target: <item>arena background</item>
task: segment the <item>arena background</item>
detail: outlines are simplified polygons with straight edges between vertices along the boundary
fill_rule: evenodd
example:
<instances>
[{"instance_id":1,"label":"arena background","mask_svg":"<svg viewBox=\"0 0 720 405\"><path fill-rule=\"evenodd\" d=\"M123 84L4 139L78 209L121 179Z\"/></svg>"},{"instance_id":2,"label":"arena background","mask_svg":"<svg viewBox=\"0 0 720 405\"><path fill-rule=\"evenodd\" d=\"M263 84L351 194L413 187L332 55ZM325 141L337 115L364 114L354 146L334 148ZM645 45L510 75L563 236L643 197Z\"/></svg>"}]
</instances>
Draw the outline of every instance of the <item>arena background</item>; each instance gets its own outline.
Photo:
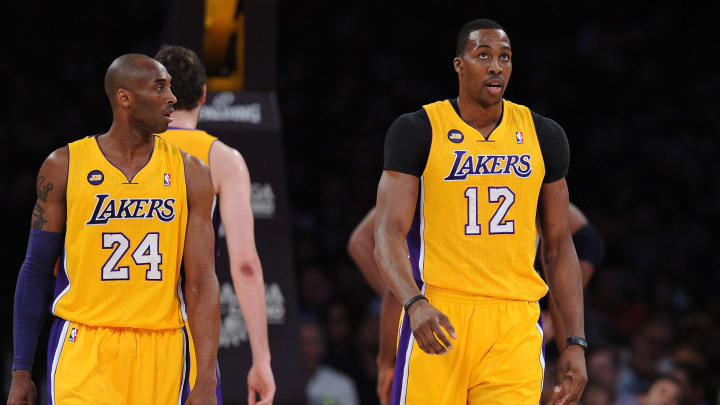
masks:
<instances>
[{"instance_id":1,"label":"arena background","mask_svg":"<svg viewBox=\"0 0 720 405\"><path fill-rule=\"evenodd\" d=\"M569 136L572 156L568 180L572 201L581 208L605 239L607 256L586 292L587 335L594 348L610 345L616 355L612 367L616 380L633 371L646 382L680 364L693 363L698 376L689 387L710 403L716 404L720 379L720 301L717 293L720 265L716 251L720 192L718 151L720 84L716 53L718 2L694 8L689 2L664 1L567 3L506 1L470 2L330 2L316 1L267 3L277 7L276 31L277 61L274 70L283 149L272 158L285 160L291 235L287 249L287 277L297 279L297 322L318 322L326 334L325 362L353 378L363 404L374 404L374 358L377 347L377 301L346 254L346 243L352 229L373 204L381 169L384 132L399 114L417 109L424 103L457 95L457 79L451 65L458 28L476 16L493 18L505 27L513 43L513 74L506 97L558 121ZM108 129L112 115L101 85L105 69L116 56L127 52L156 53L174 2L157 0L65 3L27 0L5 3L0 66L6 102L0 112L0 162L5 176L0 177L5 234L2 316L8 326L3 329L3 389L7 393L11 347L12 304L16 275L24 256L38 167L49 153L69 141ZM307 374L297 366L275 356L273 368L292 372L303 382ZM245 375L237 375L237 384L244 384ZM621 397L617 386L607 391ZM289 384L278 380L280 392Z\"/></svg>"}]
</instances>

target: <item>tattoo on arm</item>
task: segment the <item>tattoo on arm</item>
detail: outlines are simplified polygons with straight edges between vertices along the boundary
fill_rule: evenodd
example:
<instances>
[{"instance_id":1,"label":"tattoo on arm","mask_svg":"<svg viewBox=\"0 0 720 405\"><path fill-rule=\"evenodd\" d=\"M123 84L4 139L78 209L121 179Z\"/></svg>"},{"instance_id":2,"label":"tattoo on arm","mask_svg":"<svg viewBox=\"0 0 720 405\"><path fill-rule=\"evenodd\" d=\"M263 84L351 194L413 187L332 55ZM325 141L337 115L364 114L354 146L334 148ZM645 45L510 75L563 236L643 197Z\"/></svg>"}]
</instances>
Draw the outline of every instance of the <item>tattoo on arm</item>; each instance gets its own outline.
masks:
<instances>
[{"instance_id":1,"label":"tattoo on arm","mask_svg":"<svg viewBox=\"0 0 720 405\"><path fill-rule=\"evenodd\" d=\"M47 203L49 193L53 190L54 186L53 184L49 182L45 183L46 178L43 176L39 176L37 180L37 192L38 200L34 207L32 217L32 227L39 230L42 230L44 225L48 223L48 221L45 217L46 211L41 203Z\"/></svg>"},{"instance_id":2,"label":"tattoo on arm","mask_svg":"<svg viewBox=\"0 0 720 405\"><path fill-rule=\"evenodd\" d=\"M50 191L52 191L54 187L52 183L43 184L45 180L45 176L39 176L38 179L37 190L37 194L39 199L44 202L47 202L47 198Z\"/></svg>"},{"instance_id":3,"label":"tattoo on arm","mask_svg":"<svg viewBox=\"0 0 720 405\"><path fill-rule=\"evenodd\" d=\"M49 221L43 216L45 209L41 206L39 202L34 206L32 217L33 215L32 226L35 229L42 230L43 226Z\"/></svg>"}]
</instances>

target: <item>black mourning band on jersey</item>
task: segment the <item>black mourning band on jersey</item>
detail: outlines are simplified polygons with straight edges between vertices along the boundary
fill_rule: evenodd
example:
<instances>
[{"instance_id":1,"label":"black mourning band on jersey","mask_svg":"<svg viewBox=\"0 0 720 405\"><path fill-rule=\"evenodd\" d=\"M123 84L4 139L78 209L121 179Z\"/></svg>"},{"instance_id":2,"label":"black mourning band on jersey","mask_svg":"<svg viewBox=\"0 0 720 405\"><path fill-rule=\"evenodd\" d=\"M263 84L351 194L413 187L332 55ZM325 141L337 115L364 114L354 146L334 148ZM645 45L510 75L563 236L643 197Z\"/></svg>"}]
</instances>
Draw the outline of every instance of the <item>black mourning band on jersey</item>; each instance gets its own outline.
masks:
<instances>
[{"instance_id":1,"label":"black mourning band on jersey","mask_svg":"<svg viewBox=\"0 0 720 405\"><path fill-rule=\"evenodd\" d=\"M414 303L419 300L424 300L428 301L427 297L426 297L423 295L417 295L413 297L407 300L407 301L404 305L404 309L406 313L407 313L410 306Z\"/></svg>"},{"instance_id":2,"label":"black mourning band on jersey","mask_svg":"<svg viewBox=\"0 0 720 405\"><path fill-rule=\"evenodd\" d=\"M587 340L581 337L577 336L572 336L567 338L566 343L566 347L568 347L572 345L576 345L581 346L587 353L588 347L588 345Z\"/></svg>"}]
</instances>

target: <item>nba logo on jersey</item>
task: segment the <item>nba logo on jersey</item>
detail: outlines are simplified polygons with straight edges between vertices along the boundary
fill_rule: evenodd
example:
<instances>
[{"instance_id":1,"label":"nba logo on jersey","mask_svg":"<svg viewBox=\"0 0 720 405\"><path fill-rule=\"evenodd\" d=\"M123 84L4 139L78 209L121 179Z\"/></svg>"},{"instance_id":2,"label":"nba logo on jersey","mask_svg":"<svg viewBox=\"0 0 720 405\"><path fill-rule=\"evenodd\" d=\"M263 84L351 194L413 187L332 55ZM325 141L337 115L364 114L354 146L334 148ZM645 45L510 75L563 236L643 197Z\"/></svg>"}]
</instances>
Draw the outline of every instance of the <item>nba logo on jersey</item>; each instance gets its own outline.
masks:
<instances>
[{"instance_id":1,"label":"nba logo on jersey","mask_svg":"<svg viewBox=\"0 0 720 405\"><path fill-rule=\"evenodd\" d=\"M164 186L169 187L171 183L171 175L168 173L164 173Z\"/></svg>"},{"instance_id":2,"label":"nba logo on jersey","mask_svg":"<svg viewBox=\"0 0 720 405\"><path fill-rule=\"evenodd\" d=\"M75 342L77 335L77 328L72 328L68 339L70 343L71 342Z\"/></svg>"},{"instance_id":3,"label":"nba logo on jersey","mask_svg":"<svg viewBox=\"0 0 720 405\"><path fill-rule=\"evenodd\" d=\"M523 136L522 132L518 131L517 133L516 131L516 136L517 144L523 144Z\"/></svg>"}]
</instances>

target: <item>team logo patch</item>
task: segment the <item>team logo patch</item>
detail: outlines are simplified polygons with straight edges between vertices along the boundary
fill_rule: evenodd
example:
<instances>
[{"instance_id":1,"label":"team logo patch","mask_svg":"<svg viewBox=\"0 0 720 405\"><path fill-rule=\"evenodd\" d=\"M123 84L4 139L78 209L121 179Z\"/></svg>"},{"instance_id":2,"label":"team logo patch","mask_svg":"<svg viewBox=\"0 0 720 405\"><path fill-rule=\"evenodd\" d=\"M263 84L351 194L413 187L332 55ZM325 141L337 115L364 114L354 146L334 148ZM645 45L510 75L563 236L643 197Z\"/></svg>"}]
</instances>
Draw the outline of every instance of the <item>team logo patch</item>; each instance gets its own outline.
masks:
<instances>
[{"instance_id":1,"label":"team logo patch","mask_svg":"<svg viewBox=\"0 0 720 405\"><path fill-rule=\"evenodd\" d=\"M168 173L164 173L164 186L169 187L171 184L171 175Z\"/></svg>"},{"instance_id":2,"label":"team logo patch","mask_svg":"<svg viewBox=\"0 0 720 405\"><path fill-rule=\"evenodd\" d=\"M459 130L453 129L448 132L448 139L451 141L455 143L461 143L464 139L464 135Z\"/></svg>"},{"instance_id":3,"label":"team logo patch","mask_svg":"<svg viewBox=\"0 0 720 405\"><path fill-rule=\"evenodd\" d=\"M516 136L517 144L523 144L524 139L523 136L522 132L518 131L517 133L516 131Z\"/></svg>"},{"instance_id":4,"label":"team logo patch","mask_svg":"<svg viewBox=\"0 0 720 405\"><path fill-rule=\"evenodd\" d=\"M69 342L75 342L77 337L77 332L78 332L77 328L72 328L68 339Z\"/></svg>"},{"instance_id":5,"label":"team logo patch","mask_svg":"<svg viewBox=\"0 0 720 405\"><path fill-rule=\"evenodd\" d=\"M94 170L90 172L89 171L87 178L88 182L92 185L96 186L101 184L104 180L104 176L102 172L98 170Z\"/></svg>"}]
</instances>

